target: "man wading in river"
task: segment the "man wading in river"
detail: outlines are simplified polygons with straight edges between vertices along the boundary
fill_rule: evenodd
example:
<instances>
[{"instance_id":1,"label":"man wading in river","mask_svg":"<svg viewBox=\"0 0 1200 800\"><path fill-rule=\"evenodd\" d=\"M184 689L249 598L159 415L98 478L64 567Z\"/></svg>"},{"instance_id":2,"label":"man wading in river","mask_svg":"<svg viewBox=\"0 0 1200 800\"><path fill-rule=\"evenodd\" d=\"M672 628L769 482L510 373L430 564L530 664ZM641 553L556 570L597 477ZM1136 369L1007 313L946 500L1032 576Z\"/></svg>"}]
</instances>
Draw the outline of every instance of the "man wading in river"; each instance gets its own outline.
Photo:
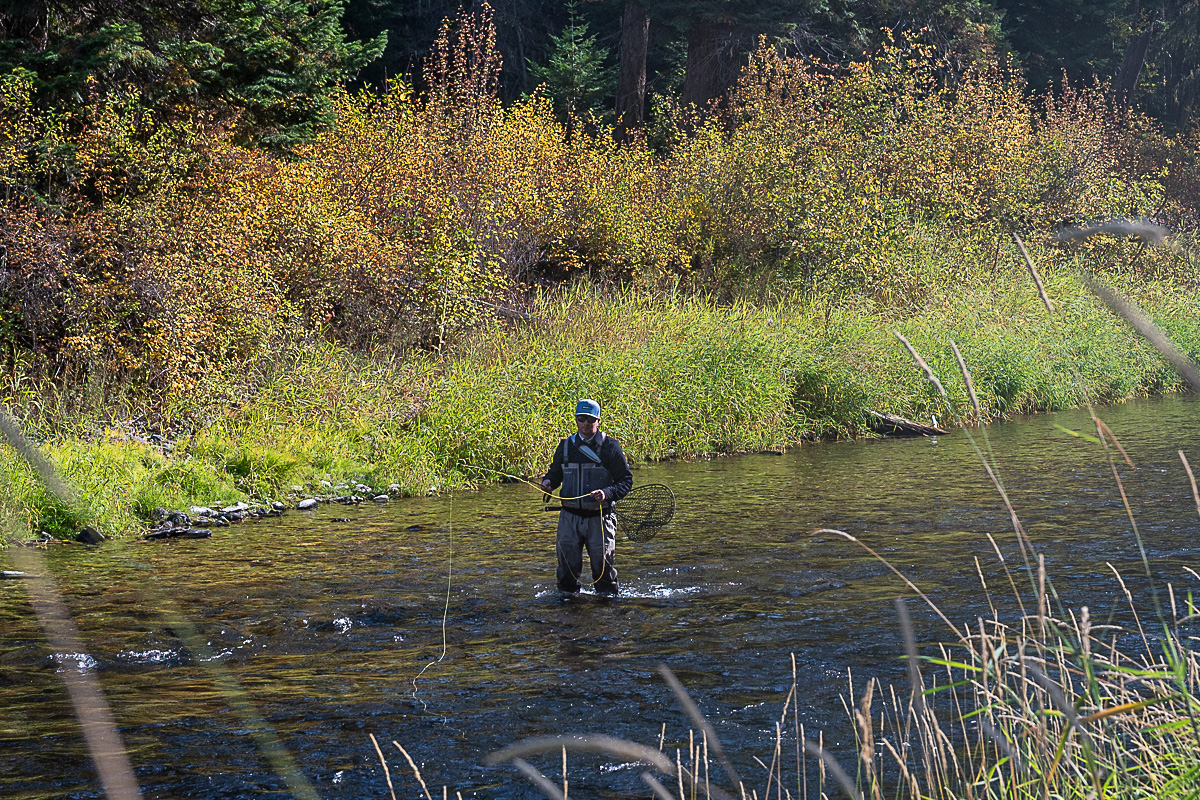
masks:
<instances>
[{"instance_id":1,"label":"man wading in river","mask_svg":"<svg viewBox=\"0 0 1200 800\"><path fill-rule=\"evenodd\" d=\"M620 444L599 430L600 404L590 399L578 400L575 415L577 433L561 441L541 486L548 493L561 485L560 495L564 498L557 528L557 584L560 591L571 594L579 591L582 572L582 552L586 547L591 565L591 584L598 595L616 596L619 590L615 565L616 518L612 504L624 497L632 488L633 476Z\"/></svg>"}]
</instances>

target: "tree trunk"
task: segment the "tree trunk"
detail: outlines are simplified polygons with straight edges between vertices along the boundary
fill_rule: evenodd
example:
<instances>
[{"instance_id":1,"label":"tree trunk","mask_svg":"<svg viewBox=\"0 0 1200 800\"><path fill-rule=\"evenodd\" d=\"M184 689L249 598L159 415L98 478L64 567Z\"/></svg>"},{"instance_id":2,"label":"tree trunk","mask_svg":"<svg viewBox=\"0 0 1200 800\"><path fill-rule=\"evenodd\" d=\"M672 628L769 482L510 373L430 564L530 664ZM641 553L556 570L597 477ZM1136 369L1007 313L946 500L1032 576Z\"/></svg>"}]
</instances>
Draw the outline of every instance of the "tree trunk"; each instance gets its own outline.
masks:
<instances>
[{"instance_id":1,"label":"tree trunk","mask_svg":"<svg viewBox=\"0 0 1200 800\"><path fill-rule=\"evenodd\" d=\"M649 17L645 8L632 2L626 4L623 17L619 56L619 72L615 111L617 119L615 136L618 141L628 141L628 131L642 127L645 117L646 64L649 39Z\"/></svg>"},{"instance_id":2,"label":"tree trunk","mask_svg":"<svg viewBox=\"0 0 1200 800\"><path fill-rule=\"evenodd\" d=\"M49 30L49 3L45 0L39 2L32 0L0 0L0 39L26 39L40 51L47 47Z\"/></svg>"},{"instance_id":3,"label":"tree trunk","mask_svg":"<svg viewBox=\"0 0 1200 800\"><path fill-rule=\"evenodd\" d=\"M684 105L692 104L703 109L712 100L719 97L732 80L735 62L733 48L729 40L731 28L728 24L706 20L696 20L689 30L687 38L687 51L684 85L681 100Z\"/></svg>"},{"instance_id":4,"label":"tree trunk","mask_svg":"<svg viewBox=\"0 0 1200 800\"><path fill-rule=\"evenodd\" d=\"M1124 59L1115 83L1115 95L1118 105L1122 108L1127 108L1132 104L1138 80L1144 64L1153 32L1153 21L1142 33L1132 37L1128 43Z\"/></svg>"}]
</instances>

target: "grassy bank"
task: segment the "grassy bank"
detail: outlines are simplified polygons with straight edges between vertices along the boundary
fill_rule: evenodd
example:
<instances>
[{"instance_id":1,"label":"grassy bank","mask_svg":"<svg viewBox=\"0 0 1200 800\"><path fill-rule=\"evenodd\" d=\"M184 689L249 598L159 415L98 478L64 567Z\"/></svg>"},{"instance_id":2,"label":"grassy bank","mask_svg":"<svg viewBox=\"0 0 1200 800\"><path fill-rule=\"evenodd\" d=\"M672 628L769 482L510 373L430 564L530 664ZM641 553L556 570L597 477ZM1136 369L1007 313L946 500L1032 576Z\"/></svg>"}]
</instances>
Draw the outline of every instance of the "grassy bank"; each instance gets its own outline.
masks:
<instances>
[{"instance_id":1,"label":"grassy bank","mask_svg":"<svg viewBox=\"0 0 1200 800\"><path fill-rule=\"evenodd\" d=\"M569 431L574 398L593 396L605 406L604 425L637 461L795 447L808 440L864 434L871 410L922 420L953 417L947 405L916 372L892 332L902 331L944 377L957 374L949 341L955 340L971 368L985 419L1172 391L1178 382L1167 363L1066 275L1048 279L1060 318L1049 319L1028 279L1013 267L990 282L928 296L922 309L909 313L828 299L762 305L713 303L683 296L605 295L582 289L544 297L532 306L530 320L491 325L452 350L411 354L353 353L330 343L297 339L281 346L275 356L208 379L228 389L218 402L177 401L164 412L102 387L71 398L11 381L7 397L79 493L78 505L69 510L48 496L35 475L12 450L1 451L0 475L12 532L65 531L87 522L110 534L132 531L154 508L335 493L329 485L360 482L412 496L497 479L493 470L529 476L544 470L557 439ZM1142 301L1187 353L1200 353L1200 326L1192 313L1191 293L1162 282L1139 287ZM958 414L976 423L961 381L947 377L946 385ZM142 435L153 413L156 428L167 431L166 446Z\"/></svg>"},{"instance_id":2,"label":"grassy bank","mask_svg":"<svg viewBox=\"0 0 1200 800\"><path fill-rule=\"evenodd\" d=\"M871 410L922 419L948 411L909 368L891 332L900 329L940 368L949 364L952 337L976 372L986 418L1173 389L1165 362L1132 339L1066 276L1082 269L1125 284L1193 354L1200 336L1188 307L1196 270L1182 248L1146 248L1119 237L1099 237L1057 249L1049 238L1058 227L1117 217L1151 216L1188 242L1200 193L1194 136L1163 131L1092 86L1034 99L1016 73L979 64L946 83L945 63L919 42L892 41L845 69L759 47L720 108L663 110L654 128L617 145L609 131L564 123L540 93L506 106L496 97L489 16L465 16L437 49L461 70L429 76L426 96L399 80L380 93L338 94L330 124L289 157L244 146L229 129L204 118L160 118L140 112L135 98L94 98L70 111L39 108L28 75L0 76L0 221L0 393L80 490L77 508L58 507L11 452L0 456L10 531L67 530L85 521L116 533L158 506L304 494L349 480L414 494L542 469L580 394L602 400L606 424L636 460L787 447L808 439L861 433ZM1053 327L1024 278L1008 234L1025 231L1060 306Z\"/></svg>"}]
</instances>

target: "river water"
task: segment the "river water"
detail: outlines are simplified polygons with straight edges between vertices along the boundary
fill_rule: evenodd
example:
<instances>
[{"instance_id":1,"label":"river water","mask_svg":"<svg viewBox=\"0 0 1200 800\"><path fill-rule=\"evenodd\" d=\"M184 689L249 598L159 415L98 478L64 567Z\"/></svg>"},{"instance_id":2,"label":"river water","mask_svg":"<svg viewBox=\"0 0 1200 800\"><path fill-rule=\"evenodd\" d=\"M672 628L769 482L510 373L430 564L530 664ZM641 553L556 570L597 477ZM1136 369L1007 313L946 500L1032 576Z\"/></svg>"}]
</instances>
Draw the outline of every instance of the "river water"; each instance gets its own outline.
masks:
<instances>
[{"instance_id":1,"label":"river water","mask_svg":"<svg viewBox=\"0 0 1200 800\"><path fill-rule=\"evenodd\" d=\"M762 789L778 722L796 662L800 717L810 738L820 729L833 749L852 746L842 702L849 670L858 685L869 675L904 686L903 650L892 600L913 595L889 569L855 544L814 529L837 528L857 536L914 581L956 624L991 615L976 559L1001 617L1012 622L1018 613L988 533L1012 565L1021 560L1007 515L967 437L960 432L935 439L894 439L808 445L791 452L640 466L636 481L669 483L680 502L675 522L650 542L617 544L624 598L561 600L554 589L554 515L542 513L536 491L517 484L380 506L332 507L217 530L209 541L116 541L100 547L62 546L46 552L89 651L56 659L39 636L21 580L0 581L0 797L102 797L58 673L83 660L96 668L147 798L293 797L267 753L278 740L320 798L387 798L390 793L369 733L383 745L398 797L417 797L420 790L393 740L409 751L433 793L494 798L541 796L510 767L484 765L486 753L530 735L601 732L685 753L689 726L656 669L669 664L707 714L749 784ZM1065 606L1090 605L1093 618L1125 618L1128 606L1108 565L1120 571L1149 614L1148 586L1134 537L1101 447L1060 429L1090 431L1085 412L1063 412L992 425L988 435L1002 477ZM1138 469L1120 468L1157 580L1184 592L1197 587L1197 510L1177 450L1200 466L1200 408L1189 398L1166 398L1101 411ZM648 796L638 770L598 756L571 756L571 796ZM948 641L950 633L915 599L908 602L922 643ZM551 776L562 768L556 755L535 763Z\"/></svg>"}]
</instances>

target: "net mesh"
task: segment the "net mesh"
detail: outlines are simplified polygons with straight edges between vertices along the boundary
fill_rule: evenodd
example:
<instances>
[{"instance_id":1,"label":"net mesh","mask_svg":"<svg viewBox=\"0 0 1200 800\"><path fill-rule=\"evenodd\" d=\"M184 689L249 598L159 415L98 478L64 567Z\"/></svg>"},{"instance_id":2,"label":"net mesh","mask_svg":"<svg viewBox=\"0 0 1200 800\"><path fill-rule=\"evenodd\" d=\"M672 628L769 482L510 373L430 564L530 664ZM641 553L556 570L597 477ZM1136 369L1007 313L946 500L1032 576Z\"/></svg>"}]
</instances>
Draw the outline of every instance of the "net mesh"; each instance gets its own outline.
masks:
<instances>
[{"instance_id":1,"label":"net mesh","mask_svg":"<svg viewBox=\"0 0 1200 800\"><path fill-rule=\"evenodd\" d=\"M634 488L622 499L613 505L617 517L618 527L629 540L636 542L648 541L664 526L671 521L675 513L676 506L674 494L668 486L661 484L650 484Z\"/></svg>"}]
</instances>

